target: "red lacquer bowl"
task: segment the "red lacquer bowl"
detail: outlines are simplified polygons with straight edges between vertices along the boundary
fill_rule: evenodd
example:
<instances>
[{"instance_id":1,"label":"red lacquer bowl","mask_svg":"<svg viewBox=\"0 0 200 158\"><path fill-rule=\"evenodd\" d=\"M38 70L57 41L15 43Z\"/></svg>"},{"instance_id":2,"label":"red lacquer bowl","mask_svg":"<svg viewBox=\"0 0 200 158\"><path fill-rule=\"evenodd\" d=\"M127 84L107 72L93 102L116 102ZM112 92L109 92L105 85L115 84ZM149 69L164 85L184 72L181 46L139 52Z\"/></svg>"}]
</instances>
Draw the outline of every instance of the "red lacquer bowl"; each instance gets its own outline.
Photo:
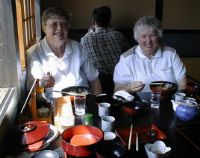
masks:
<instances>
[{"instance_id":1,"label":"red lacquer bowl","mask_svg":"<svg viewBox=\"0 0 200 158\"><path fill-rule=\"evenodd\" d=\"M90 156L94 154L97 146L103 139L103 137L104 135L102 130L98 128L93 126L82 125L78 125L69 128L63 131L62 136L62 146L63 150L67 153L65 154L76 157L85 157Z\"/></svg>"}]
</instances>

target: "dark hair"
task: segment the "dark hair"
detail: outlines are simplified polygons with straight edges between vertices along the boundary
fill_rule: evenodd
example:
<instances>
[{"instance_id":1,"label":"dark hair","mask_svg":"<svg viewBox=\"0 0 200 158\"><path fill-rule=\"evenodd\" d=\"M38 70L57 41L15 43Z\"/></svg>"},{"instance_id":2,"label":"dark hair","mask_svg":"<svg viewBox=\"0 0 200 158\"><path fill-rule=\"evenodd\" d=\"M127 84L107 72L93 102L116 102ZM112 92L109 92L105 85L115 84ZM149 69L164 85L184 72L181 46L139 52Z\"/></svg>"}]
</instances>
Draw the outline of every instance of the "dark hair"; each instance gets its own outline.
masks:
<instances>
[{"instance_id":1,"label":"dark hair","mask_svg":"<svg viewBox=\"0 0 200 158\"><path fill-rule=\"evenodd\" d=\"M103 27L107 27L110 23L112 14L111 16L111 9L107 6L101 6L103 7L95 8L93 11L92 17L93 19L97 24L98 26Z\"/></svg>"},{"instance_id":2,"label":"dark hair","mask_svg":"<svg viewBox=\"0 0 200 158\"><path fill-rule=\"evenodd\" d=\"M69 24L70 18L70 13L67 11L61 8L57 7L51 7L53 8L49 8L43 12L42 17L42 26L44 26L47 20L52 18L55 17L61 17L65 19L68 24Z\"/></svg>"}]
</instances>

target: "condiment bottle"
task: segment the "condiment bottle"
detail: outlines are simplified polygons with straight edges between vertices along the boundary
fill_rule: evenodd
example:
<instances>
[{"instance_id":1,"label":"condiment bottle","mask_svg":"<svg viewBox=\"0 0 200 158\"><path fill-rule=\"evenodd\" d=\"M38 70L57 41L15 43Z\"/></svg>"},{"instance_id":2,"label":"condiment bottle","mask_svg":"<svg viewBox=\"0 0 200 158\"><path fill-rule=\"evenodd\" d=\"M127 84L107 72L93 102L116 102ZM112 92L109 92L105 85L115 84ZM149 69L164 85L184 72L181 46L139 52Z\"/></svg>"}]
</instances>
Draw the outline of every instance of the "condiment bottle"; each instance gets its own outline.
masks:
<instances>
[{"instance_id":1,"label":"condiment bottle","mask_svg":"<svg viewBox=\"0 0 200 158\"><path fill-rule=\"evenodd\" d=\"M51 103L49 102L48 101L45 96L44 92L44 88L39 86L36 89L36 96L37 112L37 116L41 118L48 118L50 117L51 107Z\"/></svg>"}]
</instances>

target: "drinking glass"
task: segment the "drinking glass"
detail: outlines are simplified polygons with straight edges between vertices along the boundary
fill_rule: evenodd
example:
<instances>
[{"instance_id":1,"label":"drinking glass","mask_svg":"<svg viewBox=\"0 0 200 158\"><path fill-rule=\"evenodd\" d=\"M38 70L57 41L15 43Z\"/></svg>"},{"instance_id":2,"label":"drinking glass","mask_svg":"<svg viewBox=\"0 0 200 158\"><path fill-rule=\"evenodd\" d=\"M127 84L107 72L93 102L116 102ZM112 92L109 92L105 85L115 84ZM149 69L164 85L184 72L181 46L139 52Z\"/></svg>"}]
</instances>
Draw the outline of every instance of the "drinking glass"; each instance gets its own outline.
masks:
<instances>
[{"instance_id":1,"label":"drinking glass","mask_svg":"<svg viewBox=\"0 0 200 158\"><path fill-rule=\"evenodd\" d=\"M86 96L84 95L78 95L74 97L75 112L76 115L84 115L85 113L85 108Z\"/></svg>"},{"instance_id":2,"label":"drinking glass","mask_svg":"<svg viewBox=\"0 0 200 158\"><path fill-rule=\"evenodd\" d=\"M160 99L161 93L159 92L152 92L151 95L151 100L150 98L151 103L151 107L154 108L159 108L160 106Z\"/></svg>"}]
</instances>

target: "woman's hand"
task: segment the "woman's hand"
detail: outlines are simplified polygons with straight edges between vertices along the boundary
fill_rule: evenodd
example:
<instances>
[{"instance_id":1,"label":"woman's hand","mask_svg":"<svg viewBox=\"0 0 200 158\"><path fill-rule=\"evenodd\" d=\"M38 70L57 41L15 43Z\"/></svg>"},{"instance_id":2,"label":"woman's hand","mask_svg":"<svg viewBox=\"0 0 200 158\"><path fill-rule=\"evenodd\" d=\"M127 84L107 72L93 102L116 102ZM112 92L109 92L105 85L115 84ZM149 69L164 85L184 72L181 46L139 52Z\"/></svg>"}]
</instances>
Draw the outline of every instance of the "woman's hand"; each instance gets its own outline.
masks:
<instances>
[{"instance_id":1,"label":"woman's hand","mask_svg":"<svg viewBox=\"0 0 200 158\"><path fill-rule=\"evenodd\" d=\"M40 85L45 88L50 88L54 86L55 84L55 80L53 76L48 72L46 77L45 75L40 81Z\"/></svg>"},{"instance_id":2,"label":"woman's hand","mask_svg":"<svg viewBox=\"0 0 200 158\"><path fill-rule=\"evenodd\" d=\"M130 85L130 91L132 92L136 92L140 91L144 88L145 84L140 81L133 81Z\"/></svg>"},{"instance_id":3,"label":"woman's hand","mask_svg":"<svg viewBox=\"0 0 200 158\"><path fill-rule=\"evenodd\" d=\"M54 86L55 84L55 80L53 76L51 74L46 82L45 87L46 88L50 88Z\"/></svg>"}]
</instances>

